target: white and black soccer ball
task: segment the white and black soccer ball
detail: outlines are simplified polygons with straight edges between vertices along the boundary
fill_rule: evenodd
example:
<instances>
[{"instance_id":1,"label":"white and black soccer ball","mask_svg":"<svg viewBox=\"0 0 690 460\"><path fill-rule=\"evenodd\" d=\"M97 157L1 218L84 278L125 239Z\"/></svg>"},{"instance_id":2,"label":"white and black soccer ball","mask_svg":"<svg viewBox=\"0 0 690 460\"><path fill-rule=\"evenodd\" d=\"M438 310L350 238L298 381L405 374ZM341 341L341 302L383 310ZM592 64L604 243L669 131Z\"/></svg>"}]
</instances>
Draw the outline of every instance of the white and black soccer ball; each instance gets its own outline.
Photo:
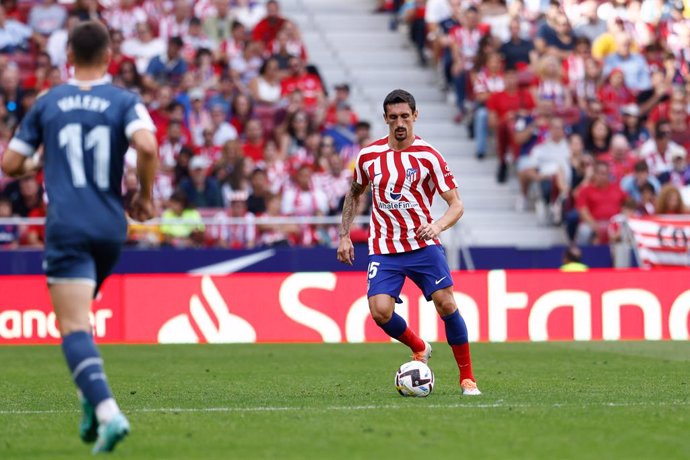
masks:
<instances>
[{"instance_id":1,"label":"white and black soccer ball","mask_svg":"<svg viewBox=\"0 0 690 460\"><path fill-rule=\"evenodd\" d=\"M420 361L413 361L402 364L396 373L395 378L395 385L398 392L403 396L426 397L432 392L434 385L434 376L433 372L427 365Z\"/></svg>"}]
</instances>

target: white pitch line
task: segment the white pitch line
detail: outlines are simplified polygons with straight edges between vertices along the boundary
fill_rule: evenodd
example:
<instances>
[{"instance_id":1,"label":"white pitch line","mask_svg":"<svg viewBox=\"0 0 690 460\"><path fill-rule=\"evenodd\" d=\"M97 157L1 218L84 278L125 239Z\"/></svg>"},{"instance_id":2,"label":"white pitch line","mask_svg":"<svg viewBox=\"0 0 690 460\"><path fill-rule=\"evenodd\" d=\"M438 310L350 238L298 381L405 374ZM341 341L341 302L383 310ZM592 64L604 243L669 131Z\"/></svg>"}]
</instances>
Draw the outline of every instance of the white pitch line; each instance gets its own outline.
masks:
<instances>
[{"instance_id":1,"label":"white pitch line","mask_svg":"<svg viewBox=\"0 0 690 460\"><path fill-rule=\"evenodd\" d=\"M311 407L287 406L228 407L184 408L139 408L125 409L126 413L165 413L169 412L188 413L201 413L224 412L228 413L273 412L288 412L307 411L318 412L341 411L361 411L391 409L395 410L412 408L416 410L425 409L481 409L544 408L549 409L572 408L611 407L649 407L686 406L690 405L690 401L682 401L658 402L610 402L535 404L527 403L513 403L503 402L470 404L472 403L406 405L367 405ZM0 410L0 415L33 415L78 413L78 410Z\"/></svg>"}]
</instances>

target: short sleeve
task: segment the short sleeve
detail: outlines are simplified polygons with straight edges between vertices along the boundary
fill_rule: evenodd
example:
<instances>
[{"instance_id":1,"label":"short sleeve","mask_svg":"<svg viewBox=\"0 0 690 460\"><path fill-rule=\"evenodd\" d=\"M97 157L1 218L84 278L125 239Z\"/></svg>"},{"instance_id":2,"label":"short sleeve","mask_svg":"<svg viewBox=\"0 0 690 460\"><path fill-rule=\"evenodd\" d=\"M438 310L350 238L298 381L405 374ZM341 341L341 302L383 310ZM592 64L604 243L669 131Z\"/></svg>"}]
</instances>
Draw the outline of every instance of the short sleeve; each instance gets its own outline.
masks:
<instances>
[{"instance_id":1,"label":"short sleeve","mask_svg":"<svg viewBox=\"0 0 690 460\"><path fill-rule=\"evenodd\" d=\"M7 147L23 156L28 157L32 156L36 151L43 141L43 135L40 120L41 106L43 105L40 98L32 107L23 119L19 127L14 136Z\"/></svg>"},{"instance_id":2,"label":"short sleeve","mask_svg":"<svg viewBox=\"0 0 690 460\"><path fill-rule=\"evenodd\" d=\"M457 188L457 183L451 170L447 163L441 154L434 152L434 158L431 162L432 168L430 172L433 180L440 193L442 193Z\"/></svg>"},{"instance_id":3,"label":"short sleeve","mask_svg":"<svg viewBox=\"0 0 690 460\"><path fill-rule=\"evenodd\" d=\"M366 188L369 182L369 178L365 169L364 170L364 165L365 155L360 151L356 159L354 166L354 173L353 177L354 181Z\"/></svg>"},{"instance_id":4,"label":"short sleeve","mask_svg":"<svg viewBox=\"0 0 690 460\"><path fill-rule=\"evenodd\" d=\"M138 97L133 97L131 103L125 113L125 132L127 139L131 139L134 133L139 130L146 130L155 133L156 129L154 124L148 111L144 105Z\"/></svg>"}]
</instances>

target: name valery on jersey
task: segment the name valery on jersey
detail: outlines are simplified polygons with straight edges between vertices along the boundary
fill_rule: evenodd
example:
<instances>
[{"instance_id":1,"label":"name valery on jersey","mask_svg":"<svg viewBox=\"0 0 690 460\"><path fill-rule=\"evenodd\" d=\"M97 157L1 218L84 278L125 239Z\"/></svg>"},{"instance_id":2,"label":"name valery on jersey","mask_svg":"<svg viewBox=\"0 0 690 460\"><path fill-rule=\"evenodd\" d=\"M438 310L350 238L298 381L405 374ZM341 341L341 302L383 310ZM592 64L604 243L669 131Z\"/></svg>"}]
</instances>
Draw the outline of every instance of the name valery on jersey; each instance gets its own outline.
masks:
<instances>
[{"instance_id":1,"label":"name valery on jersey","mask_svg":"<svg viewBox=\"0 0 690 460\"><path fill-rule=\"evenodd\" d=\"M59 99L57 104L62 111L65 112L82 109L97 112L104 112L110 106L111 102L105 99L96 96L88 95L72 95Z\"/></svg>"}]
</instances>

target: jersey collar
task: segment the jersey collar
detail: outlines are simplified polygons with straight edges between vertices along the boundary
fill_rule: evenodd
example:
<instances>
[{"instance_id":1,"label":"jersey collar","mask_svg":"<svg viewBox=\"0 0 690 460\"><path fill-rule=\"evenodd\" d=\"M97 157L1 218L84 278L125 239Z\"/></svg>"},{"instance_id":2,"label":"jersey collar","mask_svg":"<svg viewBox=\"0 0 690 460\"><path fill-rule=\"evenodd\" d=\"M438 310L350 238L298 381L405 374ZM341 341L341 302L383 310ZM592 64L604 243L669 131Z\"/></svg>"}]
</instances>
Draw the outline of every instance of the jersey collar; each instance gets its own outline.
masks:
<instances>
[{"instance_id":1,"label":"jersey collar","mask_svg":"<svg viewBox=\"0 0 690 460\"><path fill-rule=\"evenodd\" d=\"M107 84L111 83L112 79L110 75L108 73L99 79L88 81L84 81L78 80L74 78L70 78L67 83L71 85L78 86L94 86Z\"/></svg>"}]
</instances>

